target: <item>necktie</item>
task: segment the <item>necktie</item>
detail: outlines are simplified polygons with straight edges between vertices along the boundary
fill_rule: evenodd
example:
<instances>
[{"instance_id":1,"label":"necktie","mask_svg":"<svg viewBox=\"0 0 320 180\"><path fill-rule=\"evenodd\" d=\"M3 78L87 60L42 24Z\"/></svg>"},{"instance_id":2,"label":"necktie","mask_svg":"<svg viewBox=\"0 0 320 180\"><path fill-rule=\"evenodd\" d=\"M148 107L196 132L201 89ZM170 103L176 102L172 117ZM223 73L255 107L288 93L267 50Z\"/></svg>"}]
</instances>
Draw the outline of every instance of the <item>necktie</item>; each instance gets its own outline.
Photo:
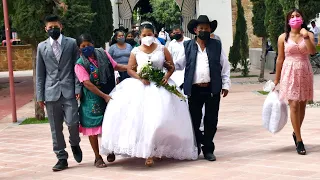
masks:
<instances>
[{"instance_id":1,"label":"necktie","mask_svg":"<svg viewBox=\"0 0 320 180\"><path fill-rule=\"evenodd\" d=\"M55 40L53 43L53 46L52 44L53 51L57 61L59 62L61 54L61 48L59 43L57 43L59 42Z\"/></svg>"}]
</instances>

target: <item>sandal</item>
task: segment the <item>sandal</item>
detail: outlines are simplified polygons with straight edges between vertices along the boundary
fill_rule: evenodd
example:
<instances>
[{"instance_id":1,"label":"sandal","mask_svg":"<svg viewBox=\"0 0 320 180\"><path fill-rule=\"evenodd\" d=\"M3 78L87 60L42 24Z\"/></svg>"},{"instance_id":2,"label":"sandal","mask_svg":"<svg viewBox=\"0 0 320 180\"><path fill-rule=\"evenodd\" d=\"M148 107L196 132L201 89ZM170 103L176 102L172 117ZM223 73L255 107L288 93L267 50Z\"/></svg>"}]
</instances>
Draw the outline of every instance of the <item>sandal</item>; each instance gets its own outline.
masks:
<instances>
[{"instance_id":1,"label":"sandal","mask_svg":"<svg viewBox=\"0 0 320 180\"><path fill-rule=\"evenodd\" d=\"M114 153L112 153L107 156L107 161L110 162L114 162L116 158Z\"/></svg>"},{"instance_id":2,"label":"sandal","mask_svg":"<svg viewBox=\"0 0 320 180\"><path fill-rule=\"evenodd\" d=\"M98 168L103 168L107 167L107 166L103 160L102 158L97 158L99 159L95 159L94 166Z\"/></svg>"},{"instance_id":3,"label":"sandal","mask_svg":"<svg viewBox=\"0 0 320 180\"><path fill-rule=\"evenodd\" d=\"M302 141L298 142L297 141L297 145L296 150L299 155L306 155L306 151L304 145Z\"/></svg>"},{"instance_id":4,"label":"sandal","mask_svg":"<svg viewBox=\"0 0 320 180\"><path fill-rule=\"evenodd\" d=\"M147 160L146 158L145 164L146 166L151 167L154 163L153 158L148 158Z\"/></svg>"},{"instance_id":5,"label":"sandal","mask_svg":"<svg viewBox=\"0 0 320 180\"><path fill-rule=\"evenodd\" d=\"M297 146L297 142L295 133L293 131L292 135L295 143L295 146Z\"/></svg>"}]
</instances>

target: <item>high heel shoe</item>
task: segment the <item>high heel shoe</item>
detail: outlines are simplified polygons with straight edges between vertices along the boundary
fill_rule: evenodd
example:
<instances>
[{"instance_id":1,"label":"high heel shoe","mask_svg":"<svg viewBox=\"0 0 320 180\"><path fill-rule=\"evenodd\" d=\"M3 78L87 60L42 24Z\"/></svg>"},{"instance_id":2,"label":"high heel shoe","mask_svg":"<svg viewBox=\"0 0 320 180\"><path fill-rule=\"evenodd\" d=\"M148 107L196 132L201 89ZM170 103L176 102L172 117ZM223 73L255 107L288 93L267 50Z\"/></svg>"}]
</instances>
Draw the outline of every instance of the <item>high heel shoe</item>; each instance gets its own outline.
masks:
<instances>
[{"instance_id":1,"label":"high heel shoe","mask_svg":"<svg viewBox=\"0 0 320 180\"><path fill-rule=\"evenodd\" d=\"M302 141L298 141L300 142L297 142L297 145L296 150L299 155L306 155L306 151L304 145Z\"/></svg>"},{"instance_id":2,"label":"high heel shoe","mask_svg":"<svg viewBox=\"0 0 320 180\"><path fill-rule=\"evenodd\" d=\"M296 148L297 146L297 142L295 133L293 132L292 134L294 141Z\"/></svg>"},{"instance_id":3,"label":"high heel shoe","mask_svg":"<svg viewBox=\"0 0 320 180\"><path fill-rule=\"evenodd\" d=\"M145 164L147 167L151 167L154 163L153 158L148 158L147 160L146 158Z\"/></svg>"}]
</instances>

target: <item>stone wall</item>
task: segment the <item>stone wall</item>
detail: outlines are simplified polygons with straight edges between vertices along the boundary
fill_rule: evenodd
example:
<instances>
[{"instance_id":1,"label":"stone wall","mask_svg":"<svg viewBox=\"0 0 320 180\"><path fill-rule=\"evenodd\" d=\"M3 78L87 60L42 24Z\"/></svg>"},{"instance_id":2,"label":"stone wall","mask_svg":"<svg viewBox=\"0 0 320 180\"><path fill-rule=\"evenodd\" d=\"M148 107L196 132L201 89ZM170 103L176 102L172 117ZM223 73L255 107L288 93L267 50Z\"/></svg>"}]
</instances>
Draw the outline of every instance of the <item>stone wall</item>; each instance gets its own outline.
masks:
<instances>
[{"instance_id":1,"label":"stone wall","mask_svg":"<svg viewBox=\"0 0 320 180\"><path fill-rule=\"evenodd\" d=\"M31 70L32 68L32 49L31 45L17 45L13 46L12 47L12 55L13 65L13 69L17 71L18 70ZM1 46L0 49L0 71L6 71L8 70L7 53L6 54L7 51L6 46Z\"/></svg>"},{"instance_id":2,"label":"stone wall","mask_svg":"<svg viewBox=\"0 0 320 180\"><path fill-rule=\"evenodd\" d=\"M256 37L253 33L252 18L253 17L252 8L253 6L250 0L242 0L242 5L244 9L246 22L247 22L247 32L249 40L249 47L252 48L257 48L261 47L261 38ZM233 32L235 35L236 29L237 9L236 1L237 0L232 0L232 9L233 27Z\"/></svg>"}]
</instances>

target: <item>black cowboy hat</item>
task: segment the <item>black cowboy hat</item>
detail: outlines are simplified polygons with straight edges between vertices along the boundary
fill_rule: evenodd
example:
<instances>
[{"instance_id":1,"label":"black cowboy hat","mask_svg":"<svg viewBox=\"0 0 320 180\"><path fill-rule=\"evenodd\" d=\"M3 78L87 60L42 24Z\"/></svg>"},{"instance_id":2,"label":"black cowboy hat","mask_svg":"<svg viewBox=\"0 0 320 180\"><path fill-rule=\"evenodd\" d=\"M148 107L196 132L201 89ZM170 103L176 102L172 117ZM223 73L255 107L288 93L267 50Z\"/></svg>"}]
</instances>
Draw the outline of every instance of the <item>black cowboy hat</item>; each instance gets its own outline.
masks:
<instances>
[{"instance_id":1,"label":"black cowboy hat","mask_svg":"<svg viewBox=\"0 0 320 180\"><path fill-rule=\"evenodd\" d=\"M126 33L128 32L128 28L123 28L125 27L121 26L117 29L116 29L113 31L114 33L118 31L124 31L122 32Z\"/></svg>"},{"instance_id":2,"label":"black cowboy hat","mask_svg":"<svg viewBox=\"0 0 320 180\"><path fill-rule=\"evenodd\" d=\"M194 33L194 28L195 28L200 24L209 24L211 28L211 33L212 33L216 30L217 26L217 22L216 20L210 21L208 17L209 16L204 15L200 15L197 20L195 19L193 19L188 23L187 28L190 33L196 35L195 31Z\"/></svg>"}]
</instances>

